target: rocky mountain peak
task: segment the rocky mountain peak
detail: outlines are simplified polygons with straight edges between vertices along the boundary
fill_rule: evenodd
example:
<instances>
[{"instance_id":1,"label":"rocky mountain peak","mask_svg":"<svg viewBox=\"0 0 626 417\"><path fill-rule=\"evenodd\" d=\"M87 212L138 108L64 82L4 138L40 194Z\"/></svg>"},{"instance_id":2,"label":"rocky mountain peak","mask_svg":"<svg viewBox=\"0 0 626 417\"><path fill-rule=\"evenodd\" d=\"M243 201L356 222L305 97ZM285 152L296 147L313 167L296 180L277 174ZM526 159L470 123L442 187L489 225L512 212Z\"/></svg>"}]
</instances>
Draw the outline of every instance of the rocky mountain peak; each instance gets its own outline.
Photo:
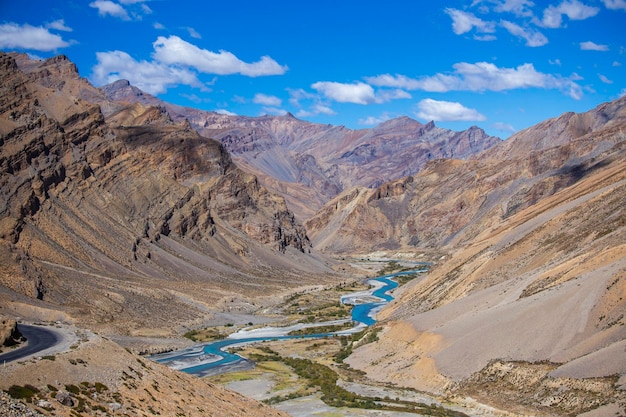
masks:
<instances>
[{"instance_id":1,"label":"rocky mountain peak","mask_svg":"<svg viewBox=\"0 0 626 417\"><path fill-rule=\"evenodd\" d=\"M130 84L128 80L121 79L101 87L99 87L109 100L111 100L123 103L137 103L150 106L162 107L163 102L155 97Z\"/></svg>"},{"instance_id":2,"label":"rocky mountain peak","mask_svg":"<svg viewBox=\"0 0 626 417\"><path fill-rule=\"evenodd\" d=\"M239 170L221 143L199 135L187 122L172 121L164 108L111 101L84 80L71 75L72 68L64 58L17 63L14 56L0 54L0 75L4 88L0 95L0 260L4 266L0 272L0 284L22 295L75 306L77 316L100 319L110 310L103 305L85 305L83 300L106 299L102 289L92 285L94 275L109 277L125 289L127 280L167 279L177 283L172 289L194 292L193 287L222 289L202 296L214 303L219 300L218 291L229 291L229 280L245 275L241 290L256 295L271 290L272 285L259 285L268 276L254 271L280 267L281 277L289 277L292 271L313 270L317 260L308 253L311 247L305 229L288 209L283 198L266 190L254 176ZM181 308L172 318L179 321L189 317L189 308ZM140 323L144 314L129 308L127 313ZM63 291L77 283L76 287L89 295ZM95 102L76 96L89 91ZM136 305L153 305L152 301L144 300ZM280 286L301 284L287 280ZM170 320L159 312L150 313ZM105 117L101 108L110 109Z\"/></svg>"},{"instance_id":3,"label":"rocky mountain peak","mask_svg":"<svg viewBox=\"0 0 626 417\"><path fill-rule=\"evenodd\" d=\"M385 130L383 129L406 128L419 128L423 126L421 123L407 116L402 116L382 122L373 129L377 130L380 129Z\"/></svg>"},{"instance_id":4,"label":"rocky mountain peak","mask_svg":"<svg viewBox=\"0 0 626 417\"><path fill-rule=\"evenodd\" d=\"M433 121L424 124L405 116L386 121L371 129L353 130L338 126L316 124L297 119L293 115L250 117L224 115L160 103L154 97L136 92L133 87L121 85L103 87L103 91L111 98L128 102L137 102L164 107L174 121L189 120L191 126L203 135L219 140L234 157L237 163L249 172L256 174L263 185L283 195L289 206L300 220L305 220L324 204L339 193L354 186L376 187L387 181L399 179L419 172L429 160L440 158L468 158L499 142L499 138L490 137L478 128L462 132L456 132L436 127Z\"/></svg>"}]
</instances>

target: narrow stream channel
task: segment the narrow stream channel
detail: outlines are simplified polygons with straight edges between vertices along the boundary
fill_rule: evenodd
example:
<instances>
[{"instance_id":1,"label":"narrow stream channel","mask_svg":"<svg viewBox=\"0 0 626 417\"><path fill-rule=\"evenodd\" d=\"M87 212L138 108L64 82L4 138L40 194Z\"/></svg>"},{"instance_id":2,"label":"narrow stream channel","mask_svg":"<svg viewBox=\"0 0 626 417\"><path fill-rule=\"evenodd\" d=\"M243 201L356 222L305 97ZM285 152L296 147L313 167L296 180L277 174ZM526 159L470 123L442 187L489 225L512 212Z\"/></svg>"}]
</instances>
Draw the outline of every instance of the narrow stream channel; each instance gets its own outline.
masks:
<instances>
[{"instance_id":1,"label":"narrow stream channel","mask_svg":"<svg viewBox=\"0 0 626 417\"><path fill-rule=\"evenodd\" d=\"M300 324L284 327L268 327L250 330L244 329L232 334L228 338L199 344L185 349L150 356L149 359L200 377L239 370L252 368L254 363L238 355L227 352L228 348L262 341L304 338L311 339L350 334L360 331L376 322L375 315L386 304L394 299L389 292L398 287L398 283L392 279L398 276L415 274L426 270L422 269L391 274L371 279L367 281L372 287L369 291L347 294L341 297L341 303L354 305L351 319L355 325L351 329L335 332L304 335L288 335L289 332L306 327L313 327L341 323L349 320L326 322L304 325Z\"/></svg>"}]
</instances>

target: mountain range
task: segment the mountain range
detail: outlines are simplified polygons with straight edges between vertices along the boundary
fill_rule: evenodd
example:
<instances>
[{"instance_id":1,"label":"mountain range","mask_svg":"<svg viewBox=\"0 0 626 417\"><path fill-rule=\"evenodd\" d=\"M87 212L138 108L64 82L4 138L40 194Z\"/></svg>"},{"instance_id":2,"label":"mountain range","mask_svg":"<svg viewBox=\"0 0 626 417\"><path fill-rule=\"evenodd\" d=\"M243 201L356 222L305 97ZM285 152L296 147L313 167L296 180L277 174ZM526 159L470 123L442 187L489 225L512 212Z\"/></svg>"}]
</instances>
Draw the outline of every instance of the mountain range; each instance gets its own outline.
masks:
<instances>
[{"instance_id":1,"label":"mountain range","mask_svg":"<svg viewBox=\"0 0 626 417\"><path fill-rule=\"evenodd\" d=\"M374 256L433 262L430 272L400 288L393 303L379 313L381 331L376 341L356 349L346 362L376 380L447 396L460 402L476 400L517 415L615 415L626 407L626 96L581 114L567 113L524 130L503 141L475 127L458 133L403 117L363 130L305 122L290 115L251 117L228 115L175 106L143 92L122 80L99 89L80 76L75 65L64 55L40 62L18 54L0 55L0 261L0 310L4 315L68 320L111 337L176 336L220 312L251 313L276 303L282 295L301 289L344 281L343 268L359 269L340 260Z\"/></svg>"},{"instance_id":2,"label":"mountain range","mask_svg":"<svg viewBox=\"0 0 626 417\"><path fill-rule=\"evenodd\" d=\"M376 187L386 182L402 178L419 172L429 160L444 158L467 158L500 142L499 138L489 136L477 126L461 132L439 128L432 122L424 124L406 117L389 120L371 129L353 130L340 126L316 124L296 119L293 115L252 117L228 115L171 105L140 91L123 79L101 88L109 99L125 103L138 103L164 108L175 122L187 122L202 135L219 140L241 168L257 176L261 184L273 191L284 196L290 208L301 221L308 219L329 200L342 192L355 186Z\"/></svg>"},{"instance_id":3,"label":"mountain range","mask_svg":"<svg viewBox=\"0 0 626 417\"><path fill-rule=\"evenodd\" d=\"M306 274L312 282L325 282L323 275L332 272L326 261L309 253L311 245L302 225L296 221L282 197L269 193L253 176L238 169L220 142L202 137L186 123L176 124L162 109L135 104L125 105L108 101L103 93L78 76L75 66L65 56L34 63L23 56L2 55L4 95L2 103L1 192L0 255L4 269L0 279L4 289L57 305L73 316L88 320L94 327L113 327L115 332L128 333L156 327L177 331L177 326L205 317L210 307L225 301L250 309L248 301L232 302L233 297L263 296L308 282L288 277Z\"/></svg>"}]
</instances>

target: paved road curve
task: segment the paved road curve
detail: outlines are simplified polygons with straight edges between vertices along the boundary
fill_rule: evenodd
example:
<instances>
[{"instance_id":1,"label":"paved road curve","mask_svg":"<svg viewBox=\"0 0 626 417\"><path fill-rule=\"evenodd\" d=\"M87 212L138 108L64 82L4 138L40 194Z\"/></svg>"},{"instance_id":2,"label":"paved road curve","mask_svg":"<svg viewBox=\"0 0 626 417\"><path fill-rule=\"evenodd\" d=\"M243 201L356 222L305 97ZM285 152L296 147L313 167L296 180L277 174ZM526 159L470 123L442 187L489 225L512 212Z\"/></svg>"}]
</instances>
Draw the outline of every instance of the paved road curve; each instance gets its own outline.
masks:
<instances>
[{"instance_id":1,"label":"paved road curve","mask_svg":"<svg viewBox=\"0 0 626 417\"><path fill-rule=\"evenodd\" d=\"M21 333L27 340L27 344L24 346L3 354L0 354L0 365L23 358L49 348L53 346L61 340L61 339L57 333L49 329L43 327L37 326L18 324L18 328Z\"/></svg>"}]
</instances>

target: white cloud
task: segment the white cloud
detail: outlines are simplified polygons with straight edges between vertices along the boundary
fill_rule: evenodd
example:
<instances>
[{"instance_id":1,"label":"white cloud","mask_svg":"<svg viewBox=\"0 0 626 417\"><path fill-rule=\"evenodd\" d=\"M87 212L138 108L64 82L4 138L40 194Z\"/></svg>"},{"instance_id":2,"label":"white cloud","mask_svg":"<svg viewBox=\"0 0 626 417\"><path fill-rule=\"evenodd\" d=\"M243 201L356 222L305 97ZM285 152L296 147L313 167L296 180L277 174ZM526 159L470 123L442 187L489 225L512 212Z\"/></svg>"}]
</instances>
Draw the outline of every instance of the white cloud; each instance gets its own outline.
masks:
<instances>
[{"instance_id":1,"label":"white cloud","mask_svg":"<svg viewBox=\"0 0 626 417\"><path fill-rule=\"evenodd\" d=\"M153 28L158 30L162 30L165 29L165 26L162 24L158 22L156 22L153 24Z\"/></svg>"},{"instance_id":2,"label":"white cloud","mask_svg":"<svg viewBox=\"0 0 626 417\"><path fill-rule=\"evenodd\" d=\"M608 51L609 49L607 45L597 44L593 42L589 41L585 41L587 42L581 42L580 44L580 48L581 50L600 51Z\"/></svg>"},{"instance_id":3,"label":"white cloud","mask_svg":"<svg viewBox=\"0 0 626 417\"><path fill-rule=\"evenodd\" d=\"M154 50L153 57L160 62L171 65L182 65L194 68L201 72L206 73L222 75L237 74L253 77L269 75L281 75L285 73L288 68L279 64L268 56L263 56L259 61L252 63L243 62L230 52L222 50L218 53L202 49L175 36L166 37L160 36L153 44Z\"/></svg>"},{"instance_id":4,"label":"white cloud","mask_svg":"<svg viewBox=\"0 0 626 417\"><path fill-rule=\"evenodd\" d=\"M359 119L358 122L359 125L372 126L377 125L384 122L392 119L392 118L389 113L385 112L384 113L377 117L373 116L370 116L364 119Z\"/></svg>"},{"instance_id":5,"label":"white cloud","mask_svg":"<svg viewBox=\"0 0 626 417\"><path fill-rule=\"evenodd\" d=\"M616 61L615 60L612 64L613 67L620 67L622 64L620 62Z\"/></svg>"},{"instance_id":6,"label":"white cloud","mask_svg":"<svg viewBox=\"0 0 626 417\"><path fill-rule=\"evenodd\" d=\"M401 89L394 89L392 90L379 90L376 94L376 103L384 103L392 100L399 99L410 99L413 97L409 93Z\"/></svg>"},{"instance_id":7,"label":"white cloud","mask_svg":"<svg viewBox=\"0 0 626 417\"><path fill-rule=\"evenodd\" d=\"M526 40L526 46L533 47L543 46L548 43L548 39L541 33L535 30L527 28L524 28L510 21L502 20L501 24L507 31L513 35L521 38Z\"/></svg>"},{"instance_id":8,"label":"white cloud","mask_svg":"<svg viewBox=\"0 0 626 417\"><path fill-rule=\"evenodd\" d=\"M197 39L201 39L202 37L194 28L190 27L187 27L185 28L191 37Z\"/></svg>"},{"instance_id":9,"label":"white cloud","mask_svg":"<svg viewBox=\"0 0 626 417\"><path fill-rule=\"evenodd\" d=\"M562 14L557 8L553 6L549 6L548 8L544 10L543 16L543 20L535 22L540 26L548 28L560 28L562 21Z\"/></svg>"},{"instance_id":10,"label":"white cloud","mask_svg":"<svg viewBox=\"0 0 626 417\"><path fill-rule=\"evenodd\" d=\"M626 96L626 88L625 88L621 90L619 94L619 97L623 97Z\"/></svg>"},{"instance_id":11,"label":"white cloud","mask_svg":"<svg viewBox=\"0 0 626 417\"><path fill-rule=\"evenodd\" d=\"M287 89L290 96L289 103L295 107L301 107L301 100L309 100L317 98L318 96L312 93L307 92L303 89Z\"/></svg>"},{"instance_id":12,"label":"white cloud","mask_svg":"<svg viewBox=\"0 0 626 417\"><path fill-rule=\"evenodd\" d=\"M313 117L321 114L328 115L332 116L337 114L332 108L320 103L316 103L311 106L308 110L301 109L296 116L300 118Z\"/></svg>"},{"instance_id":13,"label":"white cloud","mask_svg":"<svg viewBox=\"0 0 626 417\"><path fill-rule=\"evenodd\" d=\"M411 90L420 89L421 85L420 81L408 77L403 75L398 74L394 75L388 74L377 75L379 76L369 77L365 77L365 80L371 85L388 87L406 89Z\"/></svg>"},{"instance_id":14,"label":"white cloud","mask_svg":"<svg viewBox=\"0 0 626 417\"><path fill-rule=\"evenodd\" d=\"M533 14L531 9L534 5L534 2L527 0L474 0L470 6L473 7L481 3L487 3L494 4L493 11L497 13L512 13L520 17L527 17ZM479 11L483 13L489 13L490 11L489 6L484 5L479 7Z\"/></svg>"},{"instance_id":15,"label":"white cloud","mask_svg":"<svg viewBox=\"0 0 626 417\"><path fill-rule=\"evenodd\" d=\"M517 130L511 125L506 123L500 122L496 122L492 124L493 128L500 131L510 133L515 133Z\"/></svg>"},{"instance_id":16,"label":"white cloud","mask_svg":"<svg viewBox=\"0 0 626 417\"><path fill-rule=\"evenodd\" d=\"M90 7L98 9L98 14L103 17L108 15L119 18L123 20L130 20L128 13L120 4L107 0L97 0L89 4Z\"/></svg>"},{"instance_id":17,"label":"white cloud","mask_svg":"<svg viewBox=\"0 0 626 417\"><path fill-rule=\"evenodd\" d=\"M473 38L478 41L493 41L497 39L497 37L493 35L474 35L474 37Z\"/></svg>"},{"instance_id":18,"label":"white cloud","mask_svg":"<svg viewBox=\"0 0 626 417\"><path fill-rule=\"evenodd\" d=\"M282 105L282 100L279 98L275 96L266 95L266 94L259 93L254 96L253 101L256 104L261 104L266 106L270 106L277 107Z\"/></svg>"},{"instance_id":19,"label":"white cloud","mask_svg":"<svg viewBox=\"0 0 626 417\"><path fill-rule=\"evenodd\" d=\"M214 112L219 114L231 116L236 116L237 114L233 112L229 111L225 109L218 109L214 110Z\"/></svg>"},{"instance_id":20,"label":"white cloud","mask_svg":"<svg viewBox=\"0 0 626 417\"><path fill-rule=\"evenodd\" d=\"M302 89L288 89L290 97L289 102L294 107L300 108L296 115L297 117L304 118L315 116L322 114L327 115L334 115L337 113L320 99L320 95L308 92ZM306 110L302 107L308 108ZM303 101L306 103L303 105Z\"/></svg>"},{"instance_id":21,"label":"white cloud","mask_svg":"<svg viewBox=\"0 0 626 417\"><path fill-rule=\"evenodd\" d=\"M402 99L413 98L409 93L401 89L382 89L375 91L371 85L362 82L348 83L331 82L327 81L321 81L311 85L312 88L316 90L326 98L338 102L361 104L385 103L397 99Z\"/></svg>"},{"instance_id":22,"label":"white cloud","mask_svg":"<svg viewBox=\"0 0 626 417\"><path fill-rule=\"evenodd\" d=\"M626 11L626 0L602 0L602 1L607 9L615 10L620 9Z\"/></svg>"},{"instance_id":23,"label":"white cloud","mask_svg":"<svg viewBox=\"0 0 626 417\"><path fill-rule=\"evenodd\" d=\"M360 82L349 84L334 82L323 81L314 83L311 87L330 99L339 102L361 104L370 104L376 102L376 99L374 90L370 85Z\"/></svg>"},{"instance_id":24,"label":"white cloud","mask_svg":"<svg viewBox=\"0 0 626 417\"><path fill-rule=\"evenodd\" d=\"M597 7L589 6L584 4L577 0L565 0L557 6L550 6L544 10L543 18L540 22L538 21L535 23L547 28L559 28L562 24L562 16L565 15L571 20L584 20L594 16L601 10Z\"/></svg>"},{"instance_id":25,"label":"white cloud","mask_svg":"<svg viewBox=\"0 0 626 417\"><path fill-rule=\"evenodd\" d=\"M62 31L71 32L74 30L66 25L65 24L64 19L60 19L46 24L46 28Z\"/></svg>"},{"instance_id":26,"label":"white cloud","mask_svg":"<svg viewBox=\"0 0 626 417\"><path fill-rule=\"evenodd\" d=\"M63 40L62 37L56 34L50 33L48 29L41 27L35 27L28 24L20 25L13 23L0 24L0 48L14 49L12 48L40 51L53 51L60 48L68 47L70 43Z\"/></svg>"},{"instance_id":27,"label":"white cloud","mask_svg":"<svg viewBox=\"0 0 626 417\"><path fill-rule=\"evenodd\" d=\"M274 107L268 107L270 106L266 107L263 107L262 110L261 115L273 115L282 116L287 114L287 111L283 109Z\"/></svg>"},{"instance_id":28,"label":"white cloud","mask_svg":"<svg viewBox=\"0 0 626 417\"><path fill-rule=\"evenodd\" d=\"M518 16L531 16L533 12L529 9L534 6L534 2L527 0L505 0L502 2L497 4L493 11L502 13L503 12L512 13Z\"/></svg>"},{"instance_id":29,"label":"white cloud","mask_svg":"<svg viewBox=\"0 0 626 417\"><path fill-rule=\"evenodd\" d=\"M212 101L208 98L206 97L199 97L198 95L194 94L181 94L181 96L195 103L207 103Z\"/></svg>"},{"instance_id":30,"label":"white cloud","mask_svg":"<svg viewBox=\"0 0 626 417\"><path fill-rule=\"evenodd\" d=\"M313 110L315 114L336 115L337 113L329 107L325 105L319 103L312 106L312 110Z\"/></svg>"},{"instance_id":31,"label":"white cloud","mask_svg":"<svg viewBox=\"0 0 626 417\"><path fill-rule=\"evenodd\" d=\"M613 81L608 78L602 74L598 74L599 79L604 83L609 84L613 84Z\"/></svg>"},{"instance_id":32,"label":"white cloud","mask_svg":"<svg viewBox=\"0 0 626 417\"><path fill-rule=\"evenodd\" d=\"M574 72L570 75L569 79L572 80L577 81L582 80L585 78L575 72Z\"/></svg>"},{"instance_id":33,"label":"white cloud","mask_svg":"<svg viewBox=\"0 0 626 417\"><path fill-rule=\"evenodd\" d=\"M482 121L486 120L486 117L474 109L468 108L457 102L441 101L430 99L424 99L417 104L419 111L416 115L420 118L427 120L440 121Z\"/></svg>"},{"instance_id":34,"label":"white cloud","mask_svg":"<svg viewBox=\"0 0 626 417\"><path fill-rule=\"evenodd\" d=\"M434 92L463 91L501 91L526 88L558 89L578 100L582 97L582 88L575 82L576 78L566 78L538 72L531 63L523 64L515 68L500 68L491 63L481 62L473 64L461 62L453 65L454 73L450 74L439 73L434 75L414 79L401 75L394 76L387 74L366 78L372 85L396 87L401 86L407 89Z\"/></svg>"},{"instance_id":35,"label":"white cloud","mask_svg":"<svg viewBox=\"0 0 626 417\"><path fill-rule=\"evenodd\" d=\"M195 73L187 69L165 65L157 62L137 61L124 51L113 51L111 52L100 52L96 53L98 63L93 69L92 81L97 85L103 85L121 79L126 79L138 88L151 94L159 94L164 92L169 88L181 84L203 89L207 89L198 79Z\"/></svg>"},{"instance_id":36,"label":"white cloud","mask_svg":"<svg viewBox=\"0 0 626 417\"><path fill-rule=\"evenodd\" d=\"M598 14L600 10L598 7L589 6L584 4L577 0L566 0L561 3L558 7L563 14L567 15L569 19L574 20L585 20Z\"/></svg>"},{"instance_id":37,"label":"white cloud","mask_svg":"<svg viewBox=\"0 0 626 417\"><path fill-rule=\"evenodd\" d=\"M446 8L444 12L452 18L452 26L454 34L460 35L468 32L475 28L479 32L493 33L495 30L495 24L492 22L484 21L471 13L451 8Z\"/></svg>"},{"instance_id":38,"label":"white cloud","mask_svg":"<svg viewBox=\"0 0 626 417\"><path fill-rule=\"evenodd\" d=\"M128 21L131 20L141 20L144 15L152 14L152 9L146 4L143 3L148 0L119 0L119 3L109 0L95 0L89 4L89 6L98 10L98 14L103 17L109 16ZM137 4L139 6L133 6Z\"/></svg>"}]
</instances>

